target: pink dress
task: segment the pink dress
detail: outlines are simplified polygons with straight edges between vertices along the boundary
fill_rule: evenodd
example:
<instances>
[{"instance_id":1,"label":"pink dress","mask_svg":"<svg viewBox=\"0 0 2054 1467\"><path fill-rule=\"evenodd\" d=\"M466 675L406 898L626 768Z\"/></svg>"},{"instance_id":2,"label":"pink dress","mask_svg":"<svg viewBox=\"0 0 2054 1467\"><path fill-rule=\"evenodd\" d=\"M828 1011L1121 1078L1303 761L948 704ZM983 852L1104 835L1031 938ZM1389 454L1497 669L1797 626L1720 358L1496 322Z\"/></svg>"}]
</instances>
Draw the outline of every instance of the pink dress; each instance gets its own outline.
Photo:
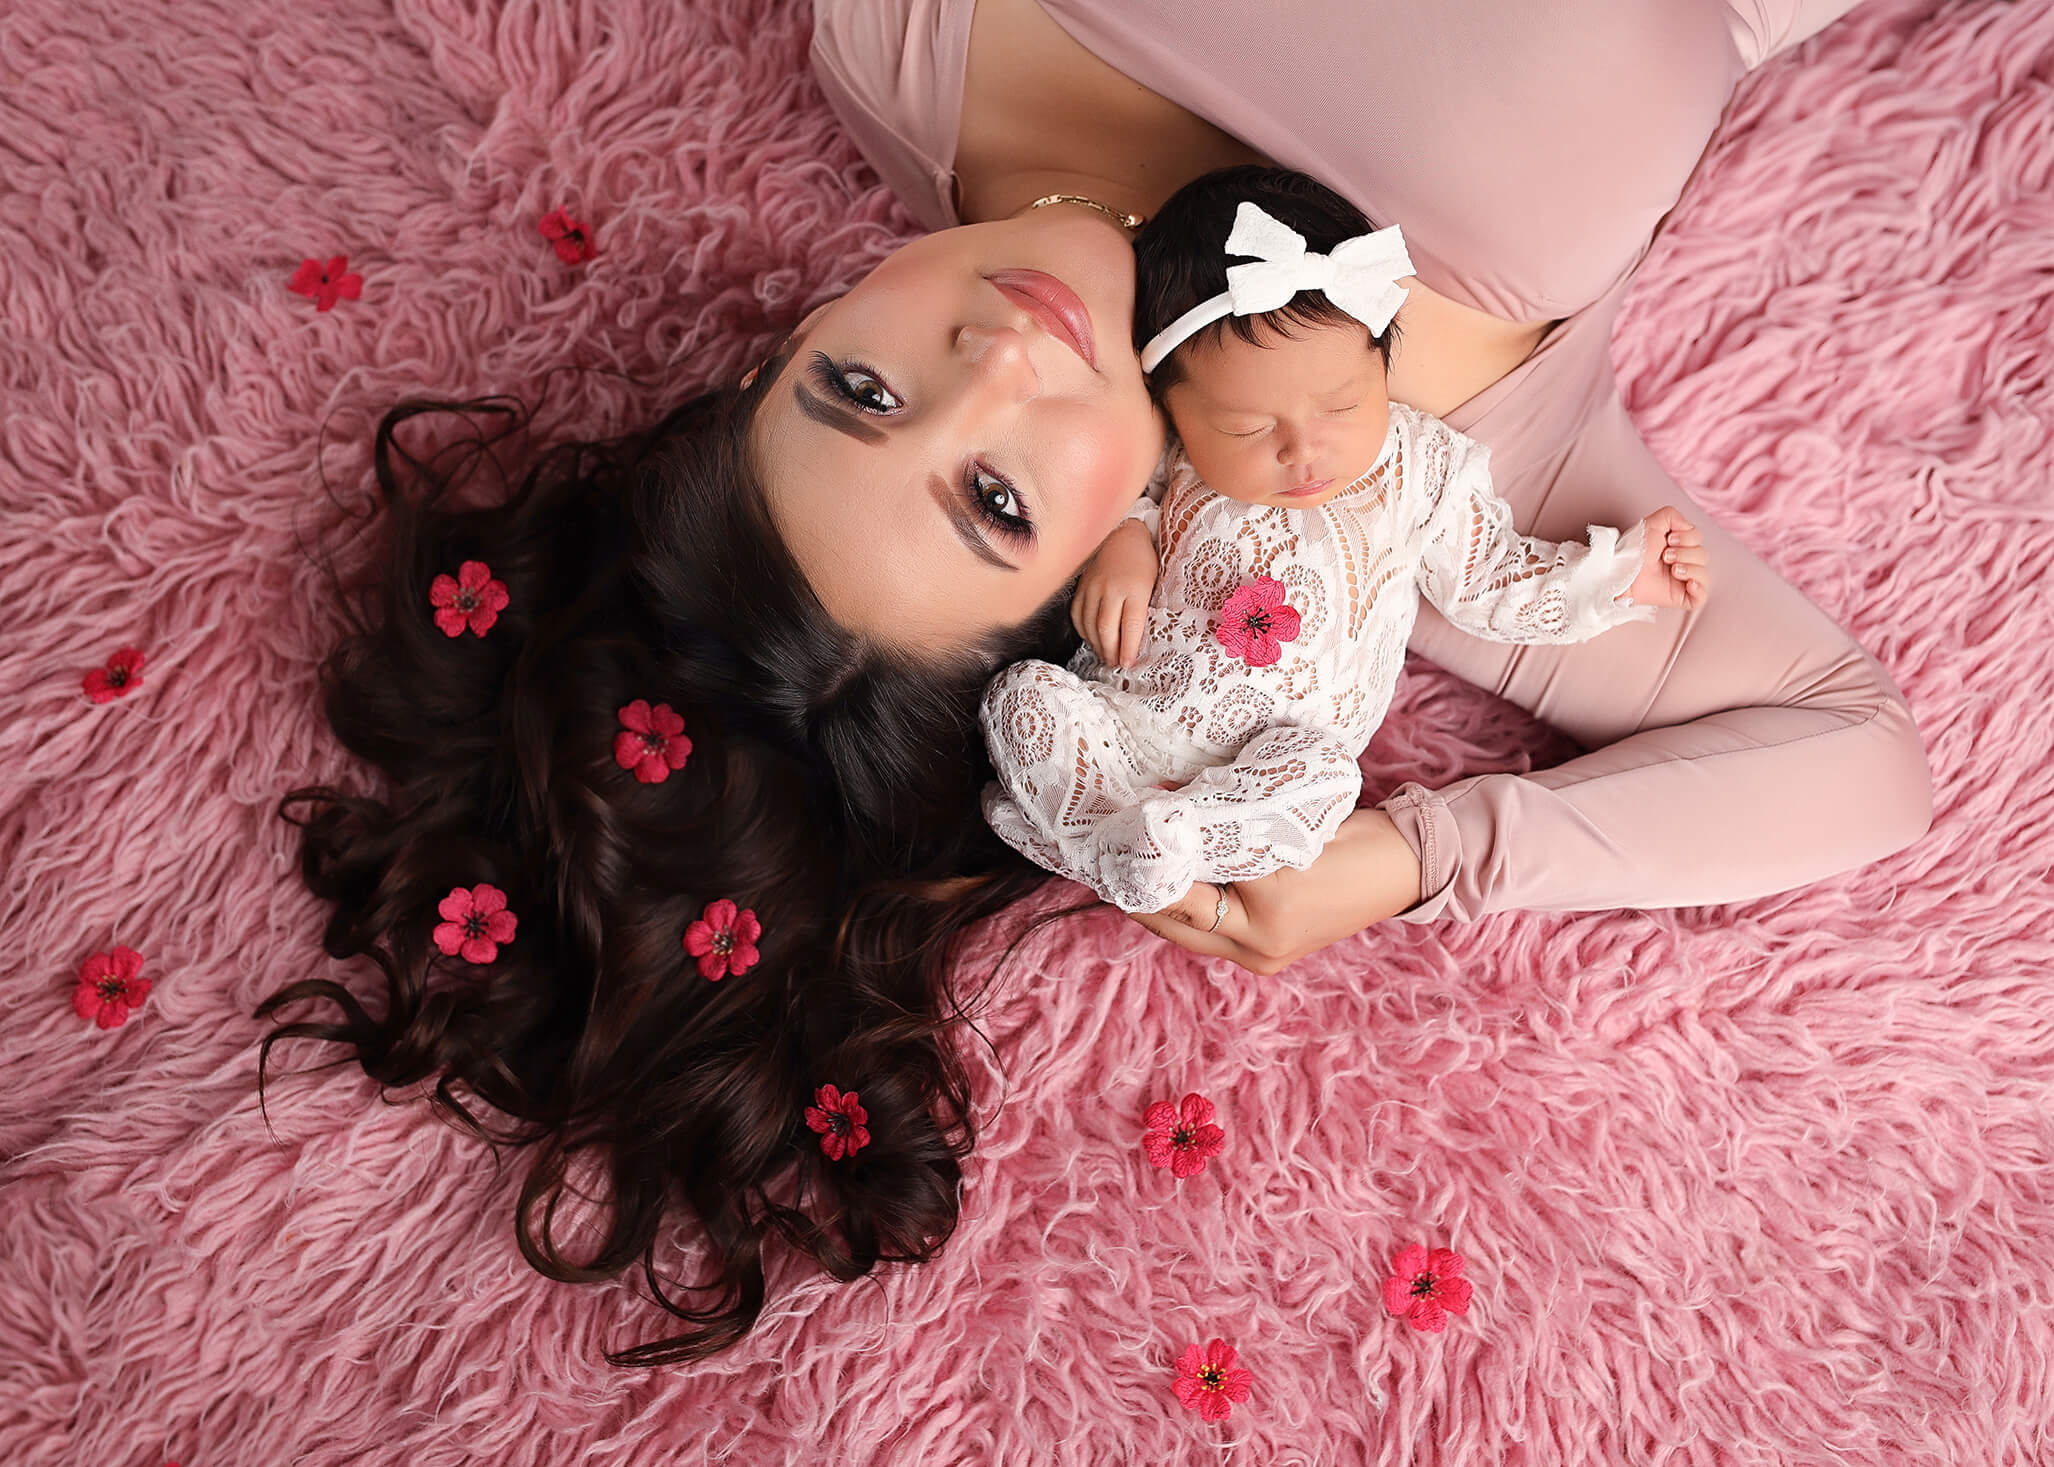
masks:
<instances>
[{"instance_id":1,"label":"pink dress","mask_svg":"<svg viewBox=\"0 0 2054 1467\"><path fill-rule=\"evenodd\" d=\"M1749 67L1820 28L1854 0L1569 0L1540 5L1488 0L1336 0L1284 5L1269 0L1040 0L1049 15L1106 62L1282 163L1320 176L1379 224L1401 223L1421 280L1441 293L1512 321L1560 320L1528 361L1444 417L1451 427L1491 447L1498 487L1525 535L1571 540L1588 524L1630 524L1670 502L1703 530L1717 586L1709 606L1568 647L1482 642L1423 607L1409 647L1561 728L1593 751L1550 770L1471 777L1435 791L1406 783L1382 802L1422 860L1422 898L1405 919L1472 918L1500 910L1708 905L1774 893L1887 855L1922 835L1931 818L1930 777L1919 735L1894 681L1843 630L1702 513L1647 451L1620 402L1608 355L1611 328L1630 275L1701 155L1733 86ZM955 224L951 174L974 0L817 0L812 59L825 91L872 163L924 224Z\"/></svg>"}]
</instances>

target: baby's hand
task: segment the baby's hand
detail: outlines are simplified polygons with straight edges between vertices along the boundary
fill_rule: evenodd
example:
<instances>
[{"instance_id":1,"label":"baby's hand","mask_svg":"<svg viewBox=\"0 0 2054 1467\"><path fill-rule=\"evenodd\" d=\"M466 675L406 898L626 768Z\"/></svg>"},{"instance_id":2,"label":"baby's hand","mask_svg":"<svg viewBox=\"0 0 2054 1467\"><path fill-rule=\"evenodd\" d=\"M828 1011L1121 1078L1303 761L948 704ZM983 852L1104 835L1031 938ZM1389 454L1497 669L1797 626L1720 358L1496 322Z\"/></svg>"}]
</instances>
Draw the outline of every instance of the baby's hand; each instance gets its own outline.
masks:
<instances>
[{"instance_id":1,"label":"baby's hand","mask_svg":"<svg viewBox=\"0 0 2054 1467\"><path fill-rule=\"evenodd\" d=\"M1070 609L1074 626L1106 667L1129 667L1138 655L1146 627L1150 600L1159 569L1159 557L1147 527L1136 519L1118 525L1084 569Z\"/></svg>"},{"instance_id":2,"label":"baby's hand","mask_svg":"<svg viewBox=\"0 0 2054 1467\"><path fill-rule=\"evenodd\" d=\"M1698 531L1672 506L1662 506L1642 521L1645 531L1642 566L1628 593L1631 603L1690 610L1701 608L1708 600L1710 589L1708 558Z\"/></svg>"}]
</instances>

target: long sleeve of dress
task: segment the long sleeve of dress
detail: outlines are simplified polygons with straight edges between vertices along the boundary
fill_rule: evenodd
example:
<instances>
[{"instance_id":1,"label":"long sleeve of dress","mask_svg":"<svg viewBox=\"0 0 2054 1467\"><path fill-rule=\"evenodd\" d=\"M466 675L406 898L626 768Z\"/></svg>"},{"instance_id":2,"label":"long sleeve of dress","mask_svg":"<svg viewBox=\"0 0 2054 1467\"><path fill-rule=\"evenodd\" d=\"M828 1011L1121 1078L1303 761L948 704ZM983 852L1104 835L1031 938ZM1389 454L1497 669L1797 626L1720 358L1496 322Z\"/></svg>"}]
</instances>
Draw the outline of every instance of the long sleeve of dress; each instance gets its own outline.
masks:
<instances>
[{"instance_id":1,"label":"long sleeve of dress","mask_svg":"<svg viewBox=\"0 0 2054 1467\"><path fill-rule=\"evenodd\" d=\"M1196 880L1229 882L1310 865L1355 805L1362 782L1351 748L1322 729L1285 725L1262 730L1228 763L1200 770L1177 790L1146 783L1126 747L1127 733L1094 686L1051 664L1027 661L1006 669L987 692L981 715L999 779L984 794L985 818L1002 839L1041 866L1088 885L1103 899L1129 912L1154 912L1181 898Z\"/></svg>"},{"instance_id":2,"label":"long sleeve of dress","mask_svg":"<svg viewBox=\"0 0 2054 1467\"><path fill-rule=\"evenodd\" d=\"M1511 643L1564 644L1583 641L1619 624L1653 619L1655 608L1617 601L1638 576L1644 549L1644 527L1638 524L1625 534L1607 526L1589 525L1590 544L1545 542L1516 532L1511 507L1494 493L1488 469L1488 449L1444 430L1420 445L1444 461L1427 465L1426 483L1438 491L1427 520L1418 584L1423 595L1454 625L1476 636Z\"/></svg>"}]
</instances>

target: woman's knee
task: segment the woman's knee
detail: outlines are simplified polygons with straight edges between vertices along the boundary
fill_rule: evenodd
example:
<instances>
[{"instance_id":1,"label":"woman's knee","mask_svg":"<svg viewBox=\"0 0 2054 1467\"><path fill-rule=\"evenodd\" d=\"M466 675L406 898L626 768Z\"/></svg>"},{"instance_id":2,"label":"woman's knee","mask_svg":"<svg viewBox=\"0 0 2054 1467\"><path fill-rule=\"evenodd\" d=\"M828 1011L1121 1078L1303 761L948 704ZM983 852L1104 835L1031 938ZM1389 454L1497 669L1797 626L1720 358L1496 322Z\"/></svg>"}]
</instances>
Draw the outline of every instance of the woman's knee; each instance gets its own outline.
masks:
<instances>
[{"instance_id":1,"label":"woman's knee","mask_svg":"<svg viewBox=\"0 0 2054 1467\"><path fill-rule=\"evenodd\" d=\"M1868 834L1872 860L1902 850L1926 834L1933 820L1933 783L1924 741L1906 698L1885 670L1871 656L1857 650L1834 679L1819 684L1795 706L1828 709L1849 720L1851 737L1838 740L1838 756L1846 761L1841 774L1855 797L1860 828Z\"/></svg>"}]
</instances>

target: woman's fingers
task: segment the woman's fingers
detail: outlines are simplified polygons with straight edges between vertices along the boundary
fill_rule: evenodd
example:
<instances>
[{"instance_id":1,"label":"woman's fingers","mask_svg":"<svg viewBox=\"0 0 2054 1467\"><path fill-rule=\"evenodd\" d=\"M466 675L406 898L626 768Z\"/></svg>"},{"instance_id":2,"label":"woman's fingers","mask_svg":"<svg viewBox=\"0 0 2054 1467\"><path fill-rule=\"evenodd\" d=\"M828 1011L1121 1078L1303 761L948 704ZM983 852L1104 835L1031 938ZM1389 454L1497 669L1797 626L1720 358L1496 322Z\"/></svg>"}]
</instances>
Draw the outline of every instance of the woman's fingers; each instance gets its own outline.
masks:
<instances>
[{"instance_id":1,"label":"woman's fingers","mask_svg":"<svg viewBox=\"0 0 2054 1467\"><path fill-rule=\"evenodd\" d=\"M1210 882L1199 882L1178 902L1156 913L1132 913L1128 915L1151 932L1188 951L1208 956L1222 956L1249 967L1256 956L1238 940L1237 931L1246 925L1245 910L1234 887L1223 888L1229 908L1216 929L1211 930L1222 888Z\"/></svg>"}]
</instances>

